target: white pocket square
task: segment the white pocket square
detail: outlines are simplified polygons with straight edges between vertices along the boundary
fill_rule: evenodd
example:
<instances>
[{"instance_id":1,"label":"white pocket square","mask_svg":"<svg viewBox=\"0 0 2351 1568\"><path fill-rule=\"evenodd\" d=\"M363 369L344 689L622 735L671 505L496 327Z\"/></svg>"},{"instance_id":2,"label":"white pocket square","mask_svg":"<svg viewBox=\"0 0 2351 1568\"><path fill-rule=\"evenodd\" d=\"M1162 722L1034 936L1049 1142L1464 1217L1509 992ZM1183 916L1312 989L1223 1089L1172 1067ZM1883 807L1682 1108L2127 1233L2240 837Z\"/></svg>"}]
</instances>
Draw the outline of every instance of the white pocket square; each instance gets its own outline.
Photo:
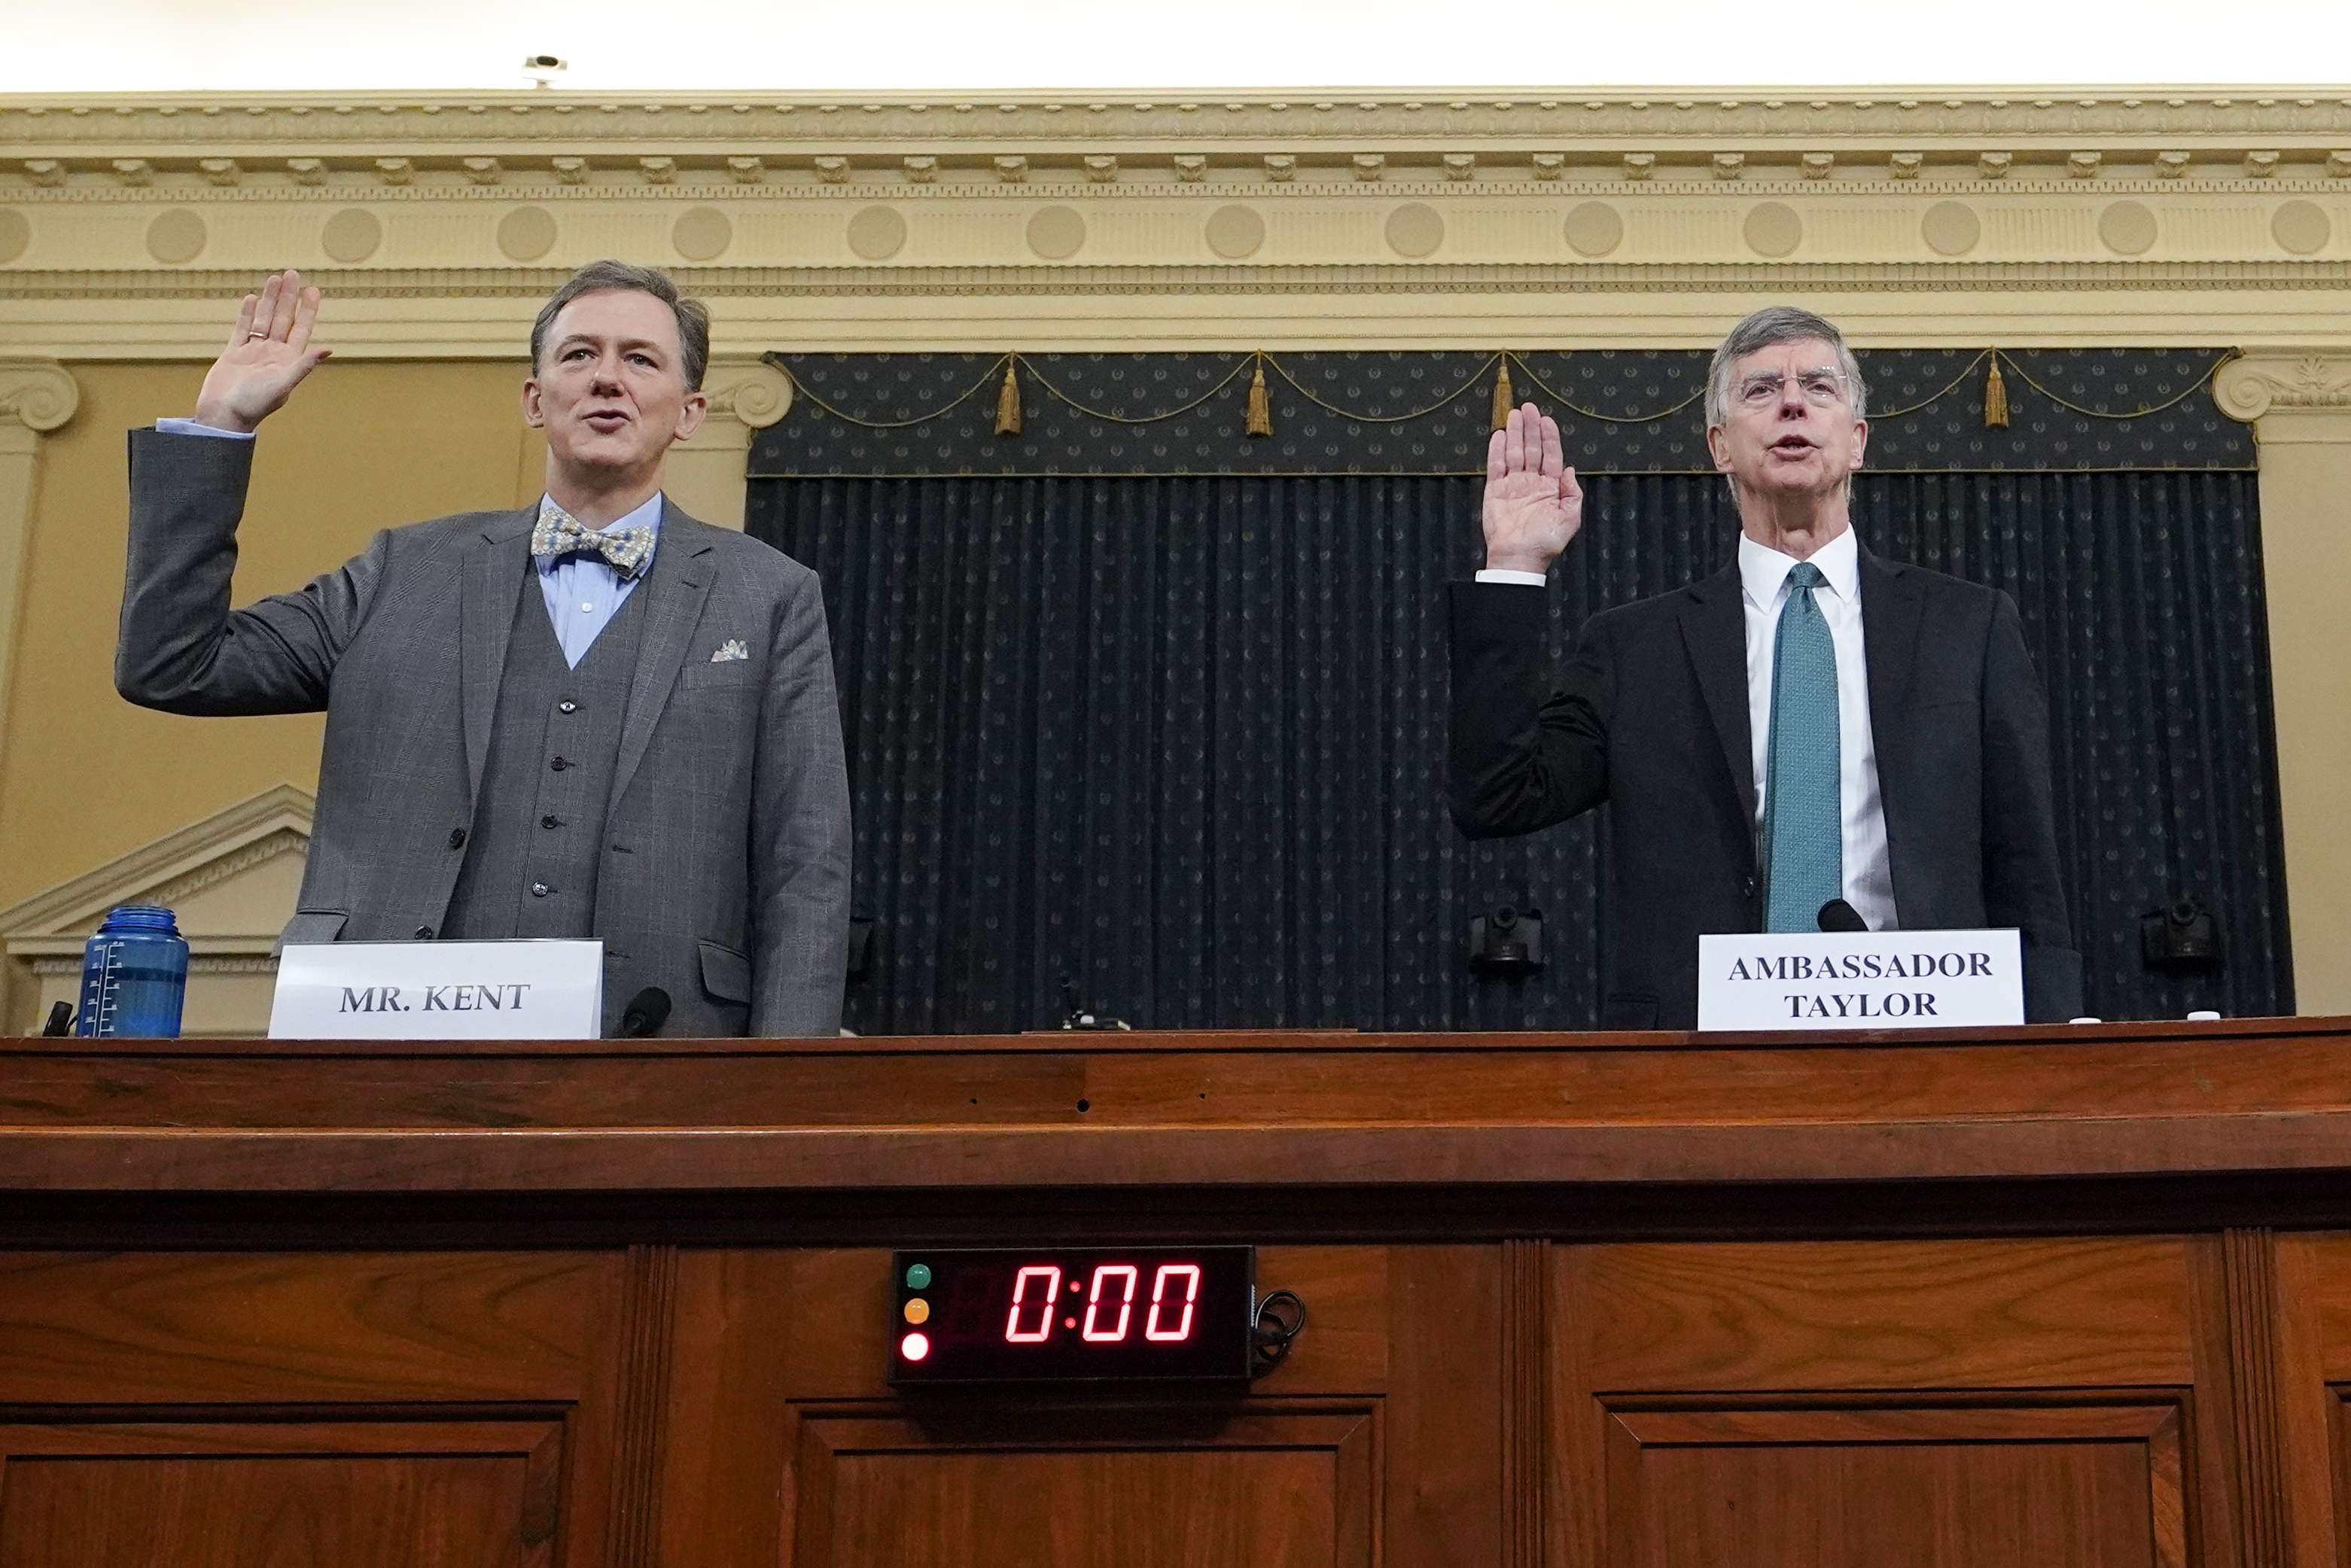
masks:
<instances>
[{"instance_id":1,"label":"white pocket square","mask_svg":"<svg viewBox=\"0 0 2351 1568\"><path fill-rule=\"evenodd\" d=\"M748 660L749 656L746 644L740 640L729 639L719 646L712 654L710 662L715 663Z\"/></svg>"}]
</instances>

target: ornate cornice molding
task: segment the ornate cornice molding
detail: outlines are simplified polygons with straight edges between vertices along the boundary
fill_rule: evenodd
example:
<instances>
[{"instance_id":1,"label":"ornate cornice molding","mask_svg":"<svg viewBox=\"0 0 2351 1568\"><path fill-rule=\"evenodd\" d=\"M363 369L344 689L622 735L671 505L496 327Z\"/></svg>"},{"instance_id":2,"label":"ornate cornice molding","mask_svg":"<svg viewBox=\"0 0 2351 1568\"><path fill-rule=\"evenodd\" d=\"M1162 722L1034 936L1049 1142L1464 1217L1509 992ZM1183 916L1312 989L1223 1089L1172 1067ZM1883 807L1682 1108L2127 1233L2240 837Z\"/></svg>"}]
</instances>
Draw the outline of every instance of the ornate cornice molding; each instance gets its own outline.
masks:
<instances>
[{"instance_id":1,"label":"ornate cornice molding","mask_svg":"<svg viewBox=\"0 0 2351 1568\"><path fill-rule=\"evenodd\" d=\"M1619 293L1748 293L1791 288L1914 292L2330 290L2351 288L2351 261L2248 262L1442 264L824 267L673 266L667 269L684 291L709 298L1189 295L1513 294L1575 290ZM542 298L569 276L569 268L322 269L305 275L341 299ZM0 271L0 300L231 300L252 287L252 272L223 269L159 273Z\"/></svg>"},{"instance_id":2,"label":"ornate cornice molding","mask_svg":"<svg viewBox=\"0 0 2351 1568\"><path fill-rule=\"evenodd\" d=\"M887 168L851 168L839 179L794 182L782 168L757 185L720 178L711 170L687 170L656 184L615 169L590 171L577 180L518 165L510 180L486 186L424 167L399 184L362 177L304 183L262 178L233 187L167 178L135 186L89 181L6 188L6 157L0 153L0 202L29 211L62 206L238 208L254 206L458 204L674 204L684 199L730 204L967 203L1007 199L1113 204L1143 195L1306 204L1346 196L1374 202L1463 196L1465 186L1428 167L1389 165L1375 181L1355 180L1340 162L1322 167L1323 179L1268 175L1256 166L1207 167L1196 177L1154 181L1150 169L1127 169L1123 183L1079 182L1056 170L1010 186L981 171L941 168L935 179L911 181ZM1986 180L1956 168L1904 175L1888 166L1844 164L1828 183L1802 178L1792 168L1742 166L1742 173L1726 180L1698 164L1657 170L1636 183L1584 170L1538 182L1524 169L1484 164L1471 190L1480 198L1605 199L1708 195L1732 202L1771 197L1960 198L1991 201L2069 197L2309 197L2351 199L2351 180L2326 174L2314 163L2264 177L2243 176L2234 168L2209 171L2192 183L2107 165L2089 186L2053 167Z\"/></svg>"},{"instance_id":3,"label":"ornate cornice molding","mask_svg":"<svg viewBox=\"0 0 2351 1568\"><path fill-rule=\"evenodd\" d=\"M2252 350L2220 369L2214 379L2213 396L2222 411L2238 420L2252 422L2277 411L2318 412L2351 416L2351 351L2314 351Z\"/></svg>"},{"instance_id":4,"label":"ornate cornice molding","mask_svg":"<svg viewBox=\"0 0 2351 1568\"><path fill-rule=\"evenodd\" d=\"M15 358L0 360L0 425L17 423L38 433L60 428L72 417L79 402L79 387L73 376L54 360Z\"/></svg>"},{"instance_id":5,"label":"ornate cornice molding","mask_svg":"<svg viewBox=\"0 0 2351 1568\"><path fill-rule=\"evenodd\" d=\"M2322 134L2351 129L2351 87L2335 86L1792 89L1738 92L1666 88L1590 89L1193 89L1145 95L1022 91L984 94L577 93L541 89L449 92L0 95L0 124L11 137L89 141L143 135L164 141L331 141L371 137L391 125L444 142L569 136L726 140L824 137L861 141L911 133L935 139L987 139L1011 128L1079 141L1139 136L1224 137L1274 132L1314 141L1362 131L1442 136L1464 131L1512 137L1648 131L1682 135L1943 134L1991 132L2009 135Z\"/></svg>"},{"instance_id":6,"label":"ornate cornice molding","mask_svg":"<svg viewBox=\"0 0 2351 1568\"><path fill-rule=\"evenodd\" d=\"M1723 179L2102 178L2116 172L2188 182L2351 175L2351 87L2239 89L1901 89L1736 94L1674 89L1328 93L1199 91L1112 99L1081 94L1003 93L982 99L903 95L451 94L16 96L0 99L0 183L57 191L78 187L238 190L356 183L387 188L431 179L493 190L523 183L672 185L920 184L1052 179L1128 185L1236 177L1284 183L1672 178Z\"/></svg>"},{"instance_id":7,"label":"ornate cornice molding","mask_svg":"<svg viewBox=\"0 0 2351 1568\"><path fill-rule=\"evenodd\" d=\"M544 298L577 264L606 254L664 266L716 302L726 351L847 340L909 347L987 340L1324 341L1341 316L1402 340L1487 340L1503 314L1516 336L1651 340L1742 294L1876 295L1933 340L2096 340L2316 343L2351 340L2335 298L2351 281L2351 88L2157 88L1711 91L1193 92L1112 99L1019 92L970 100L905 95L209 95L0 99L0 332L20 350L72 358L190 358L217 340L206 311L271 268L298 265L339 301L337 349L350 358L505 352L508 309L455 303Z\"/></svg>"},{"instance_id":8,"label":"ornate cornice molding","mask_svg":"<svg viewBox=\"0 0 2351 1568\"><path fill-rule=\"evenodd\" d=\"M306 852L316 802L308 791L280 784L1 911L0 932L13 952L33 951L23 942L82 934L114 903L135 900L174 902L270 859Z\"/></svg>"}]
</instances>

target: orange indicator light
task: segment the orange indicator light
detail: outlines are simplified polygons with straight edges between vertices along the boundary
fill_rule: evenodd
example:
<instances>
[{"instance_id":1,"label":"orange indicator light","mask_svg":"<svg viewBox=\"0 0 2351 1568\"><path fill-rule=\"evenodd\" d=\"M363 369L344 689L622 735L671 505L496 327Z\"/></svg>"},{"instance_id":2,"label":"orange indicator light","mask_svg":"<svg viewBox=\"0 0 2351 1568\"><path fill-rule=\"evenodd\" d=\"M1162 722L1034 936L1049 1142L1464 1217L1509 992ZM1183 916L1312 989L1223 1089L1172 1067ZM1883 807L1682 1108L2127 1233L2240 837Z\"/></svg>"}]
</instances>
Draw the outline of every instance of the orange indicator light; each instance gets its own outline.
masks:
<instances>
[{"instance_id":1,"label":"orange indicator light","mask_svg":"<svg viewBox=\"0 0 2351 1568\"><path fill-rule=\"evenodd\" d=\"M912 1324L920 1324L925 1322L930 1314L930 1310L926 1300L917 1297L907 1301L903 1310L905 1321Z\"/></svg>"}]
</instances>

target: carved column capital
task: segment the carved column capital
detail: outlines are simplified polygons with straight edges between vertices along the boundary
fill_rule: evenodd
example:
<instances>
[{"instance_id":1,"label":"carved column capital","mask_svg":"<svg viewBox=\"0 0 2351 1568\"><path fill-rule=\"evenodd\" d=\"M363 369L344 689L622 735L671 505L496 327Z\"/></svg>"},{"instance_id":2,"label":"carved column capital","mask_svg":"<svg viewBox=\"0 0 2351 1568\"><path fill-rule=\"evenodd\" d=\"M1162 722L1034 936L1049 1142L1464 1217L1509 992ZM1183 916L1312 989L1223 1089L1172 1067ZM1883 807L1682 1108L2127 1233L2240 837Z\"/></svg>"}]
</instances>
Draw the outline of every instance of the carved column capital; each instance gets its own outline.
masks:
<instances>
[{"instance_id":1,"label":"carved column capital","mask_svg":"<svg viewBox=\"0 0 2351 1568\"><path fill-rule=\"evenodd\" d=\"M713 361L705 371L703 389L709 403L708 416L695 435L671 451L665 471L664 489L691 514L711 523L737 528L743 527L748 455L753 432L776 423L789 411L794 397L789 375L761 360L728 360Z\"/></svg>"},{"instance_id":2,"label":"carved column capital","mask_svg":"<svg viewBox=\"0 0 2351 1568\"><path fill-rule=\"evenodd\" d=\"M2351 350L2252 350L2222 366L2214 377L2212 393L2218 406L2232 418L2252 423L2277 412L2323 413L2351 422Z\"/></svg>"},{"instance_id":3,"label":"carved column capital","mask_svg":"<svg viewBox=\"0 0 2351 1568\"><path fill-rule=\"evenodd\" d=\"M0 425L17 424L43 434L59 428L72 417L79 402L79 387L74 377L57 361L46 359L0 358Z\"/></svg>"},{"instance_id":4,"label":"carved column capital","mask_svg":"<svg viewBox=\"0 0 2351 1568\"><path fill-rule=\"evenodd\" d=\"M788 413L793 401L793 386L789 375L765 361L714 361L705 371L704 386L711 419L731 418L748 429L763 429L775 423Z\"/></svg>"}]
</instances>

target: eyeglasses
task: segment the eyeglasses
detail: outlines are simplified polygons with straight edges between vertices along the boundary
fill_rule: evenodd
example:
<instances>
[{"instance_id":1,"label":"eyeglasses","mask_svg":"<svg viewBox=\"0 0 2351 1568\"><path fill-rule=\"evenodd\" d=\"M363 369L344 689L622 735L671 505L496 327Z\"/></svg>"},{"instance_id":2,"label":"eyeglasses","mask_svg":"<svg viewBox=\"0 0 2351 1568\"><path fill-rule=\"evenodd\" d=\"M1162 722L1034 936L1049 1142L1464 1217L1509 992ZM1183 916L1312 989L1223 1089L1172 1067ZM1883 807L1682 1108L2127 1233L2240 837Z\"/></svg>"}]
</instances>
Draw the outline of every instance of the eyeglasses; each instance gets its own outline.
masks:
<instances>
[{"instance_id":1,"label":"eyeglasses","mask_svg":"<svg viewBox=\"0 0 2351 1568\"><path fill-rule=\"evenodd\" d=\"M1833 407L1844 399L1844 378L1839 371L1826 366L1799 371L1792 377L1803 400L1813 407ZM1788 377L1775 372L1760 372L1744 377L1737 383L1736 393L1740 405L1752 410L1767 409L1781 401Z\"/></svg>"}]
</instances>

